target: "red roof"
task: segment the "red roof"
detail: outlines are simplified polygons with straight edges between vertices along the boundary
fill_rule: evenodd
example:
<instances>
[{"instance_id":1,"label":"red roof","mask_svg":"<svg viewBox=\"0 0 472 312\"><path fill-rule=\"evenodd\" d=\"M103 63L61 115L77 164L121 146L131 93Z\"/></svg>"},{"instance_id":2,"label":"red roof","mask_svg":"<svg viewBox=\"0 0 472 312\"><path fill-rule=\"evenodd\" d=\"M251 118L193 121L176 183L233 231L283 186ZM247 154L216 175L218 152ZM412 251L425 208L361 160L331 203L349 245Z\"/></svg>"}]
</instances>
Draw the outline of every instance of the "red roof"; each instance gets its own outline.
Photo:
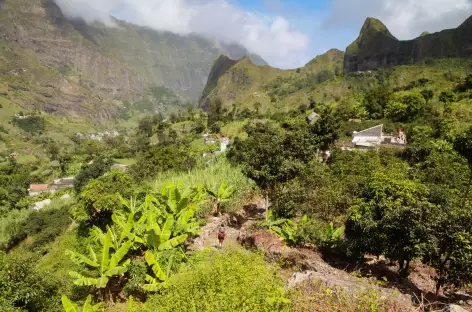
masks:
<instances>
[{"instance_id":1,"label":"red roof","mask_svg":"<svg viewBox=\"0 0 472 312\"><path fill-rule=\"evenodd\" d=\"M48 191L49 189L49 185L47 184L31 184L29 190L35 192Z\"/></svg>"}]
</instances>

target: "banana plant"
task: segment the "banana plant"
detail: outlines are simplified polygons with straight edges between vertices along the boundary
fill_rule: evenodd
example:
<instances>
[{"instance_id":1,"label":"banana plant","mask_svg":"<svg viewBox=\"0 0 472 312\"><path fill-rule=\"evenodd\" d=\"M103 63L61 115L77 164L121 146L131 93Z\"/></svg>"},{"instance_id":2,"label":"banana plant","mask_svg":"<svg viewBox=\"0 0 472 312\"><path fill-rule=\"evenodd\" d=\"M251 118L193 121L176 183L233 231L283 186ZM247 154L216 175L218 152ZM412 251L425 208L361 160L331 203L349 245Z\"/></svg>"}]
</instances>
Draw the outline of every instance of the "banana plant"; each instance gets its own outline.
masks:
<instances>
[{"instance_id":1,"label":"banana plant","mask_svg":"<svg viewBox=\"0 0 472 312\"><path fill-rule=\"evenodd\" d=\"M148 265L150 266L154 276L146 274L146 283L143 287L146 291L151 292L155 292L159 290L163 287L165 287L165 283L170 275L173 261L173 255L169 260L166 271L165 272L158 261L158 255L148 250L145 254L145 259Z\"/></svg>"},{"instance_id":2,"label":"banana plant","mask_svg":"<svg viewBox=\"0 0 472 312\"><path fill-rule=\"evenodd\" d=\"M234 193L233 189L227 185L227 181L223 180L219 186L217 190L216 189L212 189L208 187L206 189L206 193L210 196L215 208L216 214L220 215L222 205L230 200Z\"/></svg>"},{"instance_id":3,"label":"banana plant","mask_svg":"<svg viewBox=\"0 0 472 312\"><path fill-rule=\"evenodd\" d=\"M173 214L178 213L188 206L190 202L190 198L182 193L179 188L181 188L181 182L177 185L171 182L167 182L161 190L161 194L160 195L162 199L167 212Z\"/></svg>"},{"instance_id":4,"label":"banana plant","mask_svg":"<svg viewBox=\"0 0 472 312\"><path fill-rule=\"evenodd\" d=\"M112 249L113 242L113 235L111 229L107 227L107 232L98 234L97 230L94 235L99 235L99 241L102 246L101 256L98 258L92 247L89 245L89 257L67 249L66 253L75 264L87 266L97 272L99 277L88 277L74 271L70 271L69 275L75 279L73 284L80 286L92 286L100 290L105 301L112 300L111 294L108 283L111 277L118 276L123 276L127 271L130 259L123 261L133 244L133 242L129 240L124 243L116 249L114 247L115 252L110 255L110 249Z\"/></svg>"},{"instance_id":5,"label":"banana plant","mask_svg":"<svg viewBox=\"0 0 472 312\"><path fill-rule=\"evenodd\" d=\"M112 230L113 246L116 249L123 244L124 240L129 240L133 241L133 250L138 248L145 242L141 237L144 235L145 229L146 214L142 213L148 210L153 199L147 195L144 203L138 207L136 206L136 202L132 197L129 201L120 197L120 200L125 208L127 207L128 212L121 212L117 211L111 216L114 223L114 226ZM119 233L114 232L116 228Z\"/></svg>"},{"instance_id":6,"label":"banana plant","mask_svg":"<svg viewBox=\"0 0 472 312\"><path fill-rule=\"evenodd\" d=\"M103 307L103 303L99 303L95 305L92 305L92 298L90 294L87 298L86 301L81 309L71 302L67 296L63 295L61 298L62 303L64 311L67 312L99 312L104 311ZM125 312L129 312L133 311L134 305L134 300L132 296L131 295L128 299L128 304L126 308Z\"/></svg>"},{"instance_id":7,"label":"banana plant","mask_svg":"<svg viewBox=\"0 0 472 312\"><path fill-rule=\"evenodd\" d=\"M279 236L283 235L281 234L282 226L288 222L288 220L286 219L277 219L274 215L272 210L268 210L265 221L260 226L265 227L270 231Z\"/></svg>"},{"instance_id":8,"label":"banana plant","mask_svg":"<svg viewBox=\"0 0 472 312\"><path fill-rule=\"evenodd\" d=\"M92 299L91 295L88 296L82 308L79 308L71 302L67 296L63 295L61 298L63 308L65 312L96 312L103 311L103 303L99 303L95 305L92 305Z\"/></svg>"},{"instance_id":9,"label":"banana plant","mask_svg":"<svg viewBox=\"0 0 472 312\"><path fill-rule=\"evenodd\" d=\"M164 223L161 228L157 222L155 213L152 211L148 211L147 220L147 233L146 240L148 248L161 251L173 249L174 248L185 242L188 237L188 233L181 234L178 232L174 231L175 220L173 215L169 215Z\"/></svg>"},{"instance_id":10,"label":"banana plant","mask_svg":"<svg viewBox=\"0 0 472 312\"><path fill-rule=\"evenodd\" d=\"M345 231L345 227L344 225L337 228L335 228L332 222L327 225L325 234L326 236L326 242L331 245L332 245L339 241L343 235Z\"/></svg>"},{"instance_id":11,"label":"banana plant","mask_svg":"<svg viewBox=\"0 0 472 312\"><path fill-rule=\"evenodd\" d=\"M287 221L284 225L280 231L280 235L279 236L289 245L293 245L297 244L296 237L298 226L296 223L291 220L287 220Z\"/></svg>"}]
</instances>

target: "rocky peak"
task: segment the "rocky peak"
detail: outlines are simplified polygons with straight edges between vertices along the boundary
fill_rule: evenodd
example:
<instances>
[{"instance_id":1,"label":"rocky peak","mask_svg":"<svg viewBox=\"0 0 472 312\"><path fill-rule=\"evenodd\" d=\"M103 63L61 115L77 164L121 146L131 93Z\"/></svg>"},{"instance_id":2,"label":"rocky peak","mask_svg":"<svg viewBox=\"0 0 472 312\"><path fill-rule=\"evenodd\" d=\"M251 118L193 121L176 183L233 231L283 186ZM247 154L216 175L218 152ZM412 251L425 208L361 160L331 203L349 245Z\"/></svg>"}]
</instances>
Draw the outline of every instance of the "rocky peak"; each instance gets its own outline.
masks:
<instances>
[{"instance_id":1,"label":"rocky peak","mask_svg":"<svg viewBox=\"0 0 472 312\"><path fill-rule=\"evenodd\" d=\"M458 27L460 28L466 28L471 29L472 27L472 16L471 16Z\"/></svg>"},{"instance_id":2,"label":"rocky peak","mask_svg":"<svg viewBox=\"0 0 472 312\"><path fill-rule=\"evenodd\" d=\"M344 72L350 72L372 70L403 64L410 64L419 62L427 58L432 58L469 57L472 55L472 46L470 42L470 33L472 30L472 17L464 22L461 26L455 29L444 30L433 34L424 33L419 37L413 40L400 41L394 37L383 23L376 19L372 18L368 18L361 29L359 37L350 45L346 48L346 54L344 60Z\"/></svg>"},{"instance_id":3,"label":"rocky peak","mask_svg":"<svg viewBox=\"0 0 472 312\"><path fill-rule=\"evenodd\" d=\"M375 34L380 33L391 38L395 39L395 38L390 32L386 26L378 19L370 17L368 17L364 23L364 24L361 30L360 35L361 37L366 36L374 35Z\"/></svg>"},{"instance_id":4,"label":"rocky peak","mask_svg":"<svg viewBox=\"0 0 472 312\"><path fill-rule=\"evenodd\" d=\"M209 95L212 90L216 86L219 79L222 76L232 67L239 62L229 58L228 56L224 55L220 55L214 62L209 74L207 83L203 91L201 99L202 99ZM250 61L249 57L245 57L249 60Z\"/></svg>"}]
</instances>

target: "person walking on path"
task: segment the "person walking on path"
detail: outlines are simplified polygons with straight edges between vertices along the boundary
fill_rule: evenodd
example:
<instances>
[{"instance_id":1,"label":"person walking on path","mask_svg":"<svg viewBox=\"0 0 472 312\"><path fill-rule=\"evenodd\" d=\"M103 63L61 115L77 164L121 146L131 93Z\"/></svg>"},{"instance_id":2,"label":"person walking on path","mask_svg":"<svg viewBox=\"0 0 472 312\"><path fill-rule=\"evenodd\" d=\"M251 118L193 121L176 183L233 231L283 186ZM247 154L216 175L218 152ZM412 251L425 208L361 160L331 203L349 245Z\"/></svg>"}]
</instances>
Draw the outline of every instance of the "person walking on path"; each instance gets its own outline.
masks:
<instances>
[{"instance_id":1,"label":"person walking on path","mask_svg":"<svg viewBox=\"0 0 472 312\"><path fill-rule=\"evenodd\" d=\"M221 248L223 247L223 243L227 233L225 229L224 224L220 224L222 225L218 228L217 236L219 243L219 247Z\"/></svg>"}]
</instances>

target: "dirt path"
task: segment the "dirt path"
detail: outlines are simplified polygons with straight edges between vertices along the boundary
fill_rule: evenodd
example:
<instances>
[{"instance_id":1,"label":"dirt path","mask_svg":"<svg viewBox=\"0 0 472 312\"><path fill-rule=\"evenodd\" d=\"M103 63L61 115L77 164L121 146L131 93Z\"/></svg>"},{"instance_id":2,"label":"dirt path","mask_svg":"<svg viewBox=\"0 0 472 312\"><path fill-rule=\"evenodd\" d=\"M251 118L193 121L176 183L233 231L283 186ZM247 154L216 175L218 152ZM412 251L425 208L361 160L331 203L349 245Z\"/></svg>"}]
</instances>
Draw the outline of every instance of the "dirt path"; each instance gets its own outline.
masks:
<instances>
[{"instance_id":1,"label":"dirt path","mask_svg":"<svg viewBox=\"0 0 472 312\"><path fill-rule=\"evenodd\" d=\"M224 215L220 217L211 217L206 225L201 229L200 236L194 239L188 247L189 250L194 251L198 251L202 250L206 248L218 248L217 230L223 223L227 232L227 235L224 242L224 247L228 246L235 247L239 247L238 239L240 231L239 227L228 225L232 224L230 215Z\"/></svg>"},{"instance_id":2,"label":"dirt path","mask_svg":"<svg viewBox=\"0 0 472 312\"><path fill-rule=\"evenodd\" d=\"M225 228L227 232L227 235L224 241L223 248L226 247L234 247L232 248L239 246L238 240L237 239L239 235L239 229L232 227L226 226ZM217 231L215 231L205 239L204 240L203 244L203 248L211 247L212 248L217 248L218 246Z\"/></svg>"}]
</instances>

